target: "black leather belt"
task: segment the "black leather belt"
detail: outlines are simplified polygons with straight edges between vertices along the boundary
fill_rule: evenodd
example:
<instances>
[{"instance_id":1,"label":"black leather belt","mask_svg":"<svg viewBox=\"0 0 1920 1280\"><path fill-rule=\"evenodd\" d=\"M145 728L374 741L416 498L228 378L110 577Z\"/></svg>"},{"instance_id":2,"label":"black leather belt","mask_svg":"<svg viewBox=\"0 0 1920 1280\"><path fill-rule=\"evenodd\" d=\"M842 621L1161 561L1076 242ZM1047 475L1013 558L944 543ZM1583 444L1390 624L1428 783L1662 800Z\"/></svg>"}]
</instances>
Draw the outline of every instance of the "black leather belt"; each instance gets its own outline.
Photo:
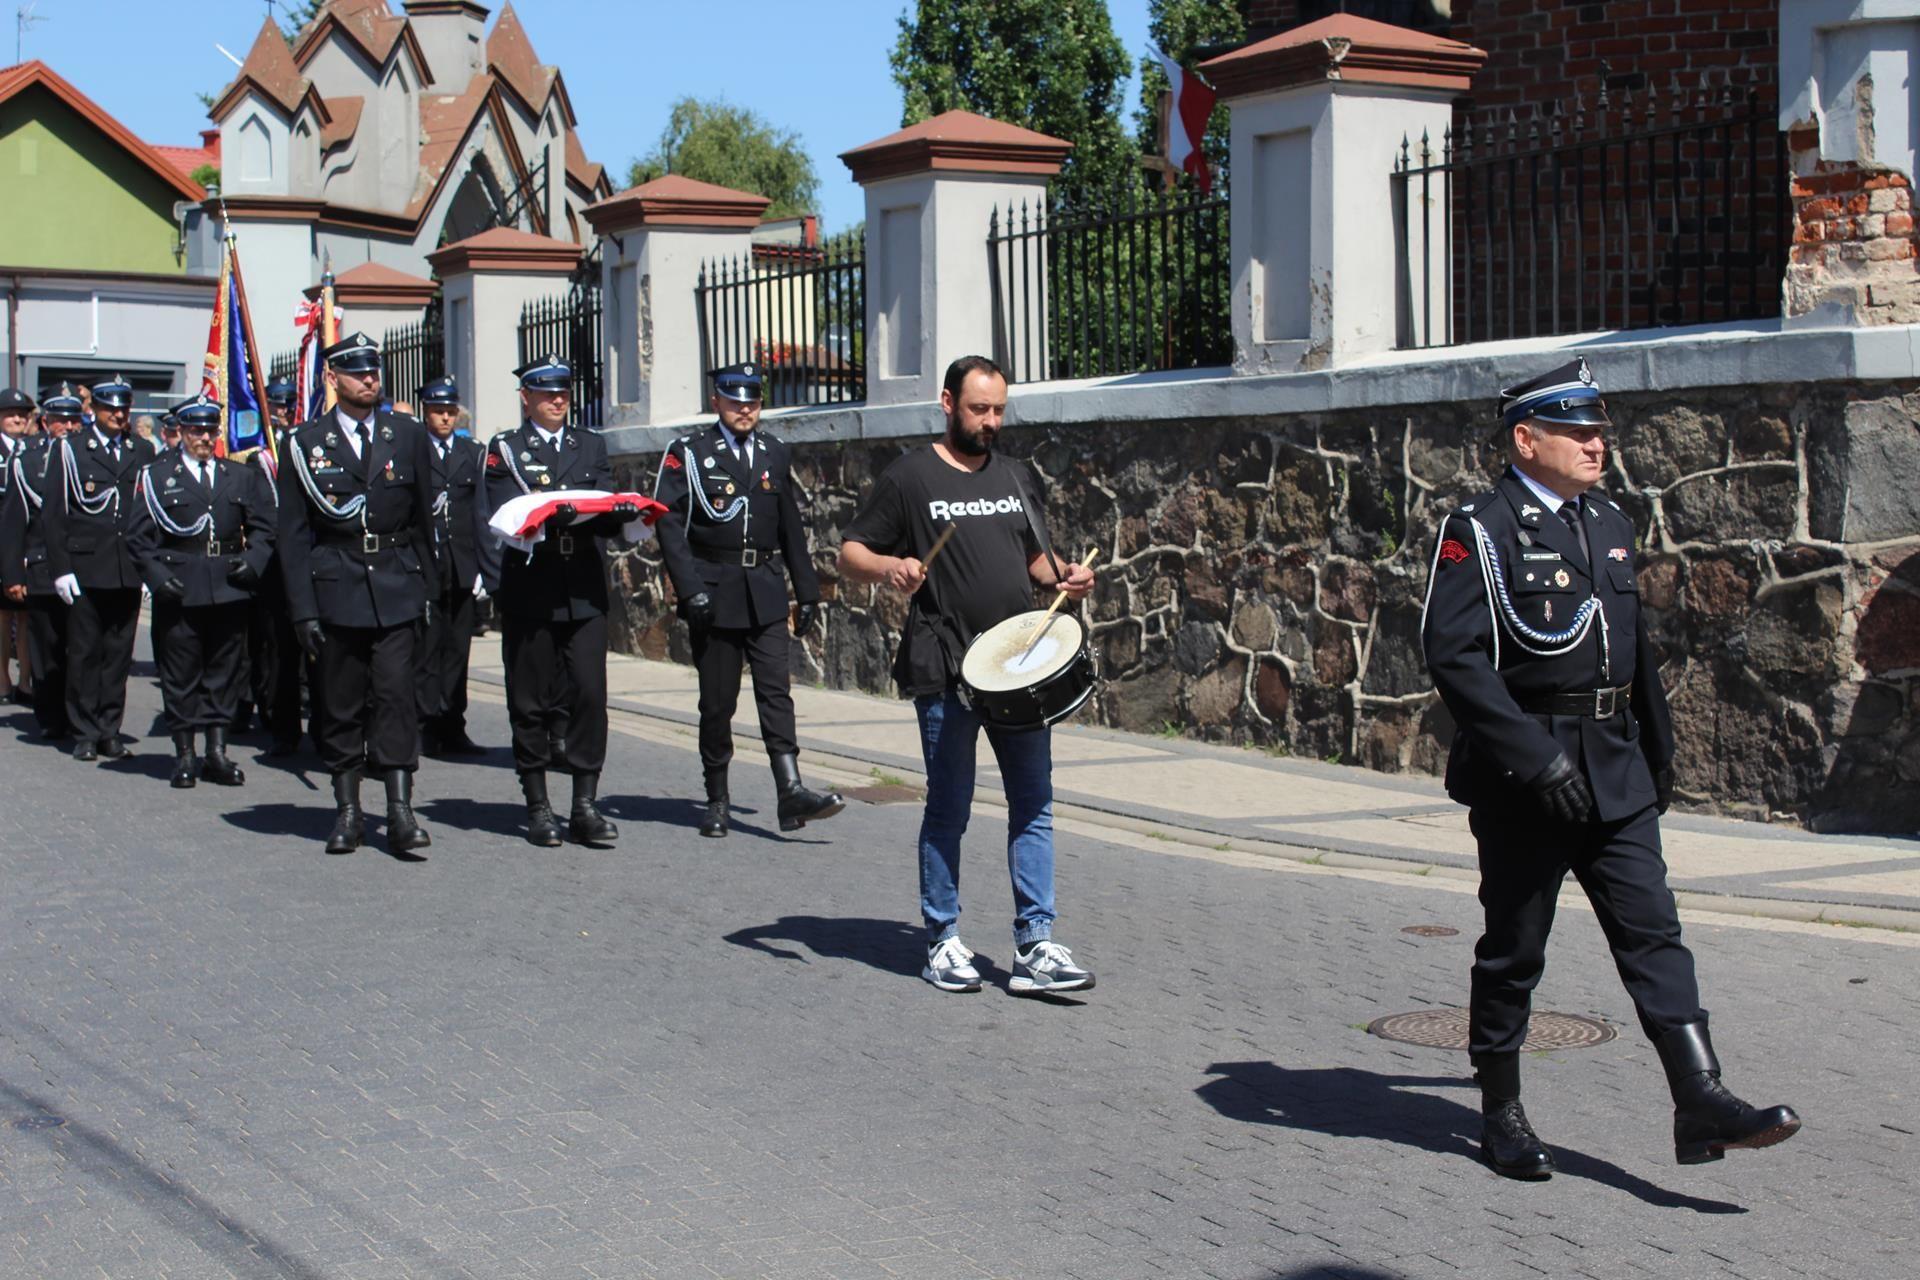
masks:
<instances>
[{"instance_id":1,"label":"black leather belt","mask_svg":"<svg viewBox=\"0 0 1920 1280\"><path fill-rule=\"evenodd\" d=\"M1522 710L1534 714L1582 716L1598 719L1608 719L1626 709L1631 692L1631 685L1574 692L1540 695L1518 700Z\"/></svg>"},{"instance_id":2,"label":"black leather belt","mask_svg":"<svg viewBox=\"0 0 1920 1280\"><path fill-rule=\"evenodd\" d=\"M738 548L719 549L691 546L691 551L696 558L714 563L752 567L771 563L780 555L776 549Z\"/></svg>"},{"instance_id":3,"label":"black leather belt","mask_svg":"<svg viewBox=\"0 0 1920 1280\"><path fill-rule=\"evenodd\" d=\"M401 533L384 533L340 534L326 533L317 538L319 545L356 549L368 553L392 549L412 543L412 535Z\"/></svg>"},{"instance_id":4,"label":"black leather belt","mask_svg":"<svg viewBox=\"0 0 1920 1280\"><path fill-rule=\"evenodd\" d=\"M242 554L246 548L244 535L223 540L213 538L167 539L164 544L167 549L187 554L215 557Z\"/></svg>"}]
</instances>

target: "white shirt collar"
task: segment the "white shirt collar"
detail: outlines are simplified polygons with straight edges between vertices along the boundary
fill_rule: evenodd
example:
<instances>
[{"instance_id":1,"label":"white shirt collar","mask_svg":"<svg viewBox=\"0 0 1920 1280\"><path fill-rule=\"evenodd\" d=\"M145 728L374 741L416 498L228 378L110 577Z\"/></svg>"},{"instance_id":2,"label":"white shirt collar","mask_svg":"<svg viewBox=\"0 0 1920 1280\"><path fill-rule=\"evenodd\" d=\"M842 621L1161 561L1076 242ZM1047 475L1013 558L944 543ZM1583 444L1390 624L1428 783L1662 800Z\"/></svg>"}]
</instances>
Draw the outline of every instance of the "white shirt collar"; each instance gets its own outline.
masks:
<instances>
[{"instance_id":1,"label":"white shirt collar","mask_svg":"<svg viewBox=\"0 0 1920 1280\"><path fill-rule=\"evenodd\" d=\"M750 458L755 446L757 430L748 432L743 436L737 435L722 423L719 428L723 440L739 458Z\"/></svg>"},{"instance_id":2,"label":"white shirt collar","mask_svg":"<svg viewBox=\"0 0 1920 1280\"><path fill-rule=\"evenodd\" d=\"M370 441L374 418L378 412L370 413L365 420L354 418L343 408L337 406L335 411L336 419L346 435L350 449L354 451L357 458L360 454L361 440L356 429L365 425Z\"/></svg>"},{"instance_id":3,"label":"white shirt collar","mask_svg":"<svg viewBox=\"0 0 1920 1280\"><path fill-rule=\"evenodd\" d=\"M527 425L535 432L536 436L557 450L563 442L565 429L564 425L558 430L550 431L531 420L527 420Z\"/></svg>"},{"instance_id":4,"label":"white shirt collar","mask_svg":"<svg viewBox=\"0 0 1920 1280\"><path fill-rule=\"evenodd\" d=\"M1512 471L1540 501L1547 512L1557 515L1559 508L1569 500L1563 499L1540 483L1517 466L1513 466Z\"/></svg>"}]
</instances>

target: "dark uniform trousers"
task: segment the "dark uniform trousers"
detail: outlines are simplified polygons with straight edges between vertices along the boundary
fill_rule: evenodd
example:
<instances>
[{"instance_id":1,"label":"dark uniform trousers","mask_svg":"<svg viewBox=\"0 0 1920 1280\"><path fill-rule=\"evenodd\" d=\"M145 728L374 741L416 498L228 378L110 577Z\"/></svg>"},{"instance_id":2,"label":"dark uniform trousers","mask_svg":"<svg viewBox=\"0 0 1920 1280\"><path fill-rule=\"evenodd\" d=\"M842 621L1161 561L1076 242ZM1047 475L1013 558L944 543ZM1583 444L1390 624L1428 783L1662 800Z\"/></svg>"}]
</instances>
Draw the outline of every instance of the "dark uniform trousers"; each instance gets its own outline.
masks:
<instances>
[{"instance_id":1,"label":"dark uniform trousers","mask_svg":"<svg viewBox=\"0 0 1920 1280\"><path fill-rule=\"evenodd\" d=\"M230 726L247 683L247 620L254 588L235 585L230 576L244 566L258 584L273 554L275 507L267 485L258 470L233 462L213 458L211 489L187 464L185 454L173 452L145 468L129 532L130 549L153 598L152 635L165 711L175 733ZM171 600L164 588L169 579L180 584L184 597ZM201 533L189 535L178 532L198 525L210 521Z\"/></svg>"},{"instance_id":2,"label":"dark uniform trousers","mask_svg":"<svg viewBox=\"0 0 1920 1280\"><path fill-rule=\"evenodd\" d=\"M502 546L490 535L482 541L483 572L498 605L515 771L525 774L561 766L572 775L599 774L604 765L608 729L606 663L608 593L603 541L618 528L604 515L563 529L551 528L530 554ZM574 489L613 492L614 485L604 442L596 433L567 427L556 445L525 422L490 441L484 464L488 514L521 494Z\"/></svg>"},{"instance_id":3,"label":"dark uniform trousers","mask_svg":"<svg viewBox=\"0 0 1920 1280\"><path fill-rule=\"evenodd\" d=\"M306 663L293 628L277 554L268 561L263 582L249 604L247 622L248 694L266 728L276 741L290 743L300 737L301 679ZM278 486L258 450L248 462L264 483L277 514Z\"/></svg>"},{"instance_id":4,"label":"dark uniform trousers","mask_svg":"<svg viewBox=\"0 0 1920 1280\"><path fill-rule=\"evenodd\" d=\"M715 625L689 633L700 680L700 753L704 771L711 775L726 769L734 755L731 722L738 702L743 662L750 668L763 742L770 756L797 754L795 717L790 689L789 575L798 603L816 603L821 594L790 472L790 452L785 442L755 429L751 465L732 448L726 428L719 424L676 440L664 454L653 496L669 508L655 527L663 558L679 600L705 592L714 601Z\"/></svg>"},{"instance_id":5,"label":"dark uniform trousers","mask_svg":"<svg viewBox=\"0 0 1920 1280\"><path fill-rule=\"evenodd\" d=\"M0 511L0 584L26 588L25 619L34 678L33 715L43 735L58 737L69 732L66 698L66 662L69 609L53 592L41 504L49 490L48 474L58 479L60 473L49 468L59 456L53 440L43 437L14 452L12 473Z\"/></svg>"},{"instance_id":6,"label":"dark uniform trousers","mask_svg":"<svg viewBox=\"0 0 1920 1280\"><path fill-rule=\"evenodd\" d=\"M140 607L140 580L128 539L134 510L139 469L158 455L156 446L128 433L115 448L104 443L94 428L76 432L62 440L49 464L49 487L43 508L50 582L72 573L82 590L69 609L67 632L67 718L74 734L82 740L101 740L118 736L124 716L126 691ZM61 447L73 454L72 477L67 479Z\"/></svg>"},{"instance_id":7,"label":"dark uniform trousers","mask_svg":"<svg viewBox=\"0 0 1920 1280\"><path fill-rule=\"evenodd\" d=\"M1463 504L1444 521L1432 564L1423 635L1430 672L1458 727L1446 772L1449 795L1467 806L1478 846L1485 925L1471 972L1470 1050L1475 1056L1517 1053L1525 1038L1533 990L1542 977L1558 891L1569 871L1586 891L1646 1035L1653 1040L1675 1027L1703 1021L1693 957L1685 945L1662 854L1652 770L1669 765L1674 751L1670 717L1638 596L1632 525L1617 508L1594 492L1581 500L1584 539L1554 517L1516 474L1509 472L1496 489ZM1598 811L1593 822L1569 825L1547 817L1527 784L1563 752L1587 781ZM1601 716L1542 710L1543 700L1560 694L1596 698L1599 689L1617 689Z\"/></svg>"},{"instance_id":8,"label":"dark uniform trousers","mask_svg":"<svg viewBox=\"0 0 1920 1280\"><path fill-rule=\"evenodd\" d=\"M367 767L375 771L418 768L418 714L415 690L417 629L428 602L427 577L438 570L429 527L432 504L425 429L409 416L378 412L364 455L355 452L334 412L296 427L288 436L280 469L278 551L292 621L319 620L324 630L316 692L320 753L329 772L337 775ZM319 500L340 511L363 495L367 501L358 516L330 515Z\"/></svg>"},{"instance_id":9,"label":"dark uniform trousers","mask_svg":"<svg viewBox=\"0 0 1920 1280\"><path fill-rule=\"evenodd\" d=\"M422 723L428 730L444 734L464 733L468 702L467 681L476 607L473 585L482 568L479 547L491 539L484 529L486 510L482 497L484 448L471 438L452 437L444 456L437 443L430 446L429 461L435 494L445 495L434 516L434 536L441 556L431 620L423 624L418 669L418 702Z\"/></svg>"}]
</instances>

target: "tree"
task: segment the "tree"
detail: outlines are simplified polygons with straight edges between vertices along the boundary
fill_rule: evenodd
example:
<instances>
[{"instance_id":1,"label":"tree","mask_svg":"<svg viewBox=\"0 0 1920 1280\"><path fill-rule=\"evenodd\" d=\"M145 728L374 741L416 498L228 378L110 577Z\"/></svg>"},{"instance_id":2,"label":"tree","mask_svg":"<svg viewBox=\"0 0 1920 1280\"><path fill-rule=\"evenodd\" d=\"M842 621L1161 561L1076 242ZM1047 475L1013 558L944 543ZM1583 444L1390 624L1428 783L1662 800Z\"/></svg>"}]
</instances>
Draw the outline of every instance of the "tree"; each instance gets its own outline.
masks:
<instances>
[{"instance_id":1,"label":"tree","mask_svg":"<svg viewBox=\"0 0 1920 1280\"><path fill-rule=\"evenodd\" d=\"M1234 0L1149 0L1149 31L1153 44L1190 72L1208 54L1224 46L1237 45L1246 38L1246 26L1241 4ZM1158 61L1146 56L1141 63L1142 76L1140 106L1134 117L1142 150L1157 153L1160 104L1170 85ZM1229 113L1224 103L1218 103L1212 113L1205 139L1206 158L1217 174L1225 175L1229 157Z\"/></svg>"},{"instance_id":2,"label":"tree","mask_svg":"<svg viewBox=\"0 0 1920 1280\"><path fill-rule=\"evenodd\" d=\"M1125 135L1119 116L1130 58L1114 33L1104 0L917 0L912 13L901 15L899 37L890 59L895 80L904 93L903 124L912 124L949 110L963 109L1070 141L1074 145L1054 188L1069 203L1101 202L1110 192L1138 181L1138 146Z\"/></svg>"},{"instance_id":3,"label":"tree","mask_svg":"<svg viewBox=\"0 0 1920 1280\"><path fill-rule=\"evenodd\" d=\"M627 183L636 185L670 173L765 196L771 201L767 214L776 217L813 213L819 184L815 169L796 133L775 129L755 112L720 101L702 101L686 96L675 103L654 150L631 165Z\"/></svg>"}]
</instances>

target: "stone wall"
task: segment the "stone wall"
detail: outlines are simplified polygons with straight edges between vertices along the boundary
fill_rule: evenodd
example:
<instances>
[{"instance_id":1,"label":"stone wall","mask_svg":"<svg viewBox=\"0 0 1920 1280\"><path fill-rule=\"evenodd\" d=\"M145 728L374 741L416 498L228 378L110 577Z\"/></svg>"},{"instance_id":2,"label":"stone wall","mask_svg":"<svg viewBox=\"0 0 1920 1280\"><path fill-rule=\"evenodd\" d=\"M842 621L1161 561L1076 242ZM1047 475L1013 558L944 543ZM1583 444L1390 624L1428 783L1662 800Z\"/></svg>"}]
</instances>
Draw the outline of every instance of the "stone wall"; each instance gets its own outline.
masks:
<instances>
[{"instance_id":1,"label":"stone wall","mask_svg":"<svg viewBox=\"0 0 1920 1280\"><path fill-rule=\"evenodd\" d=\"M1102 548L1101 584L1087 608L1104 681L1086 718L1148 733L1171 725L1197 738L1400 771L1439 771L1452 725L1426 680L1417 634L1437 515L1491 483L1485 406L1441 403L1417 409L1333 411L1258 418L1013 427L1002 443L1036 463L1051 488L1050 523L1064 549ZM1920 386L1828 382L1609 397L1619 428L1608 488L1642 530L1641 588L1679 724L1681 803L1748 816L1795 818L1825 830L1920 831ZM838 535L879 470L916 441L802 444L796 448L828 602L823 628L795 658L797 679L882 692L905 602L894 592L837 583L831 568ZM615 636L628 650L685 661L688 651L654 547L645 545L616 568L634 599ZM650 489L655 458L632 457L627 481Z\"/></svg>"}]
</instances>

